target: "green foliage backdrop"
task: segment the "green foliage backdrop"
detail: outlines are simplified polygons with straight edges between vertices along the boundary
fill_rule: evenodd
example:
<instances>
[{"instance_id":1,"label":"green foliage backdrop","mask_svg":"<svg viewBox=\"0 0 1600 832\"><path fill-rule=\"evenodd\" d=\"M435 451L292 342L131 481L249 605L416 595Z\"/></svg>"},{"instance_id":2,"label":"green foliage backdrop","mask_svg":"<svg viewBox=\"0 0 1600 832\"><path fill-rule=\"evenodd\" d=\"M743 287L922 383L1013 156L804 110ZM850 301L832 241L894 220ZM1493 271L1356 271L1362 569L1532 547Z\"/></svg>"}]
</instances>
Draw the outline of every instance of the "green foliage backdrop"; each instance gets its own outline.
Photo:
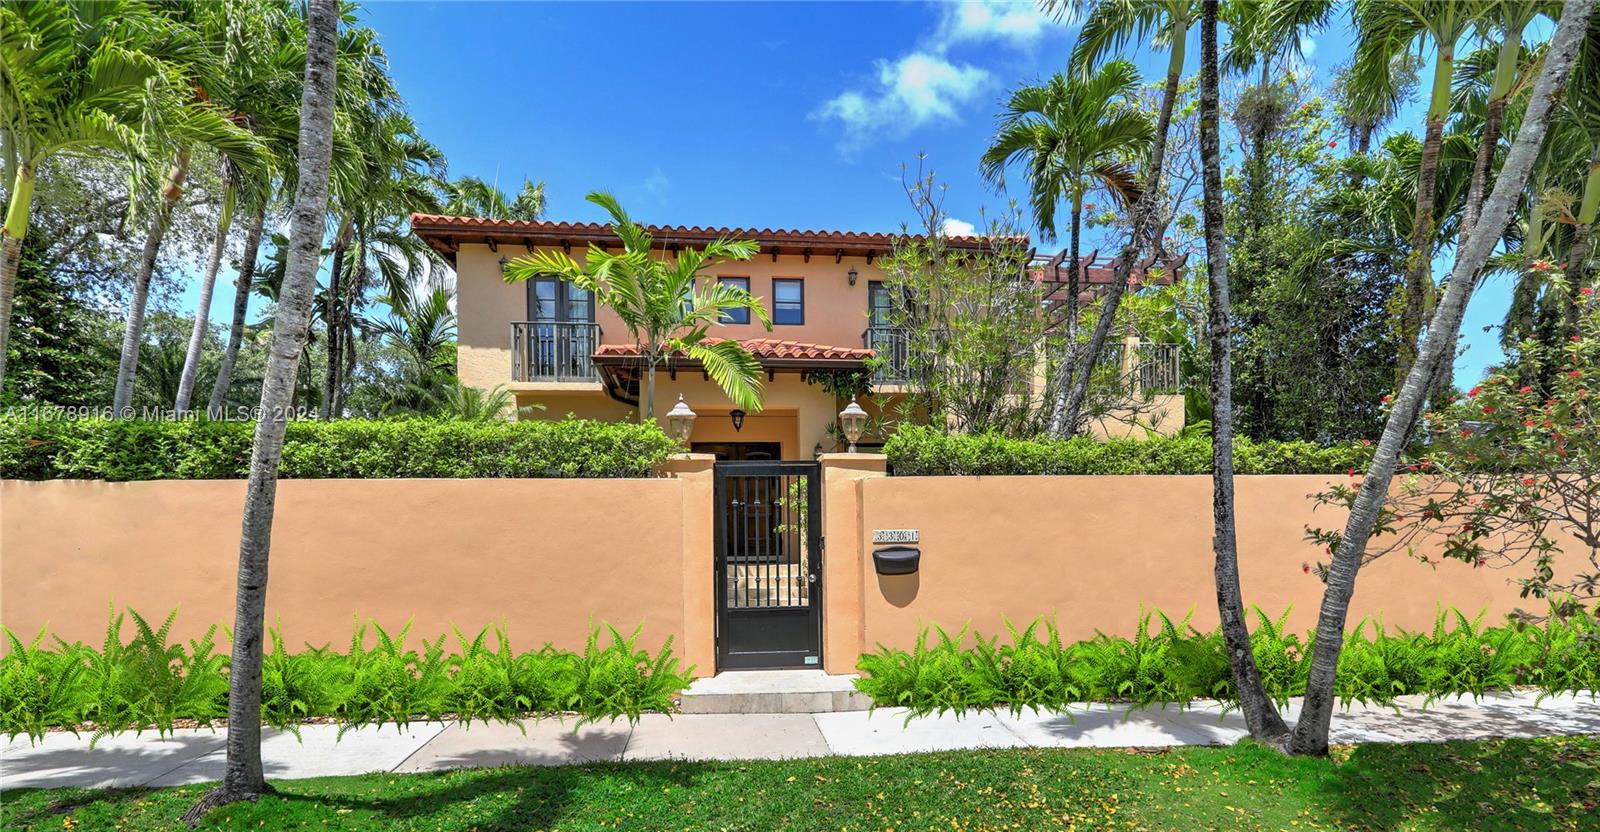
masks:
<instances>
[{"instance_id":1,"label":"green foliage backdrop","mask_svg":"<svg viewBox=\"0 0 1600 832\"><path fill-rule=\"evenodd\" d=\"M1183 474L1205 474L1211 471L1211 443L1208 436L1102 441L1084 437L1063 440L1007 438L996 434L970 435L948 434L930 427L903 427L884 445L892 474L899 476ZM1306 441L1253 441L1241 437L1235 441L1235 466L1238 474L1343 474L1353 469L1364 470L1370 459L1371 445L1358 442L1325 447Z\"/></svg>"},{"instance_id":2,"label":"green foliage backdrop","mask_svg":"<svg viewBox=\"0 0 1600 832\"><path fill-rule=\"evenodd\" d=\"M473 423L422 418L379 421L345 420L328 423L294 420L288 426L280 472L282 478L609 478L650 476L653 467L675 452L677 445L656 426L577 420ZM100 479L114 481L170 479L230 479L247 477L254 423L225 421L53 420L0 415L0 476L16 479Z\"/></svg>"}]
</instances>

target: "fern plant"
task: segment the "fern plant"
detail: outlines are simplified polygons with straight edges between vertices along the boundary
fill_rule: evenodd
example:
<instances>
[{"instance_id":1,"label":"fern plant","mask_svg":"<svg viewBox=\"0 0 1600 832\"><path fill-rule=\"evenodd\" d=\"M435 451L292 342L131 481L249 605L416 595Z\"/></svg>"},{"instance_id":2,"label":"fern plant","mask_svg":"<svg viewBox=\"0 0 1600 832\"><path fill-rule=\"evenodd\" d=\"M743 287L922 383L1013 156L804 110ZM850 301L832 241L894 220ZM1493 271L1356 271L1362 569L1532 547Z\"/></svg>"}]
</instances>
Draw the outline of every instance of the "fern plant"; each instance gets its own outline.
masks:
<instances>
[{"instance_id":1,"label":"fern plant","mask_svg":"<svg viewBox=\"0 0 1600 832\"><path fill-rule=\"evenodd\" d=\"M59 640L57 651L42 647L45 637L43 629L31 642L25 644L9 629L4 632L11 651L0 660L0 726L11 738L24 733L34 742L41 740L48 729L59 726L69 728L76 734L78 725L84 721L86 702L80 681L85 669L84 647L80 644L68 644Z\"/></svg>"}]
</instances>

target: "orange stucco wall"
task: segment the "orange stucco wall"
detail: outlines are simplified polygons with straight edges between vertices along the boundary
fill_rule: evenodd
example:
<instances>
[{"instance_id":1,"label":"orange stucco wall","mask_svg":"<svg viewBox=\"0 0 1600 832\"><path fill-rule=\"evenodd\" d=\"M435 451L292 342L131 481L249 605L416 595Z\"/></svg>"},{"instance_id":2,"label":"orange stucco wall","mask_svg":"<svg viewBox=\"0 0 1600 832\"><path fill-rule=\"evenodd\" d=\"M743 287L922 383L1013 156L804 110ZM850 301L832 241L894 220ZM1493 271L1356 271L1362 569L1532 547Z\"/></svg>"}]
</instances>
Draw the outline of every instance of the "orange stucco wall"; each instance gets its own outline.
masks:
<instances>
[{"instance_id":1,"label":"orange stucco wall","mask_svg":"<svg viewBox=\"0 0 1600 832\"><path fill-rule=\"evenodd\" d=\"M503 621L518 649L536 648L545 642L581 649L590 623L610 622L626 633L643 621L645 642L654 647L669 635L684 645L684 550L710 546L706 521L686 529L684 495L688 479L633 480L290 480L279 483L272 555L267 621L281 620L288 643L347 645L354 615L376 620L392 632L414 619L413 635L434 638L458 624L467 633ZM129 483L0 481L0 622L27 638L46 626L66 639L100 643L110 604L159 619L178 606L177 637L194 637L216 622L231 625L244 481L169 481Z\"/></svg>"},{"instance_id":2,"label":"orange stucco wall","mask_svg":"<svg viewBox=\"0 0 1600 832\"><path fill-rule=\"evenodd\" d=\"M949 477L869 478L860 483L862 517L854 547L829 543L828 556L858 559L863 578L863 649L881 643L905 647L927 623L956 628L968 623L987 634L1003 633L1003 617L1019 623L1053 613L1067 638L1090 638L1096 629L1131 635L1141 605L1154 606L1178 617L1193 609L1195 626L1206 630L1217 623L1213 580L1211 482L1207 476L1104 476L1100 477ZM1313 627L1324 585L1303 566L1317 561L1320 550L1303 539L1306 524L1339 528L1344 514L1324 507L1314 514L1308 495L1325 487L1330 479L1319 476L1251 476L1237 478L1237 510L1242 584L1246 601L1276 615L1292 605L1291 626L1302 631ZM1531 602L1519 600L1514 570L1476 569L1452 560L1432 567L1398 553L1363 568L1352 604L1352 624L1364 616L1383 616L1388 624L1415 630L1431 627L1439 604L1474 613L1486 607L1493 618ZM871 564L872 529L920 529L921 570L914 576L878 577Z\"/></svg>"},{"instance_id":3,"label":"orange stucco wall","mask_svg":"<svg viewBox=\"0 0 1600 832\"><path fill-rule=\"evenodd\" d=\"M775 324L769 333L752 317L751 324L713 326L712 335L733 338L773 338L847 347L861 347L867 323L868 282L885 278L876 263L868 266L862 256L847 257L835 264L833 256L813 256L808 263L802 256L760 254L753 261L726 263L706 270L709 276L750 278L750 290L772 312L772 278L798 278L804 281L805 321L802 325ZM465 244L457 253L457 283L459 340L458 371L464 384L487 388L511 383L510 322L526 320L526 285L503 282L499 259L527 254L524 249L501 246L497 253L480 244ZM614 312L602 306L596 310L596 321L601 327L601 344L629 344L633 342ZM857 284L850 286L847 273L853 267L858 272ZM574 247L571 255L581 263L584 252Z\"/></svg>"},{"instance_id":4,"label":"orange stucco wall","mask_svg":"<svg viewBox=\"0 0 1600 832\"><path fill-rule=\"evenodd\" d=\"M268 604L269 621L281 620L289 643L346 643L355 614L393 628L413 619L415 635L435 637L456 624L469 631L504 620L517 647L581 646L591 619L631 628L642 620L648 647L674 636L677 651L703 675L714 670L712 459L686 454L664 465L662 478L643 480L291 480L280 483ZM1141 604L1180 616L1193 609L1196 627L1215 626L1208 476L889 478L880 455L825 454L823 458L824 667L832 673L851 672L860 653L880 643L909 648L923 624L1001 632L1003 617L1018 622L1053 613L1068 638L1133 631ZM100 641L109 603L159 618L179 606L177 636L188 638L231 620L243 481L168 481L133 483L0 481L0 622L26 638L45 627L69 640ZM1337 527L1341 513L1314 509L1307 495L1326 486L1326 476L1250 476L1237 480L1240 556L1246 601L1276 614L1292 605L1291 627L1310 629L1324 586L1302 567L1319 553L1303 539L1306 523ZM1438 604L1498 616L1524 604L1511 580L1517 573L1448 562L1433 567L1393 554L1362 571L1352 616L1382 615L1389 624L1417 630L1431 625ZM924 558L915 576L879 577L871 566L873 529L918 529Z\"/></svg>"}]
</instances>

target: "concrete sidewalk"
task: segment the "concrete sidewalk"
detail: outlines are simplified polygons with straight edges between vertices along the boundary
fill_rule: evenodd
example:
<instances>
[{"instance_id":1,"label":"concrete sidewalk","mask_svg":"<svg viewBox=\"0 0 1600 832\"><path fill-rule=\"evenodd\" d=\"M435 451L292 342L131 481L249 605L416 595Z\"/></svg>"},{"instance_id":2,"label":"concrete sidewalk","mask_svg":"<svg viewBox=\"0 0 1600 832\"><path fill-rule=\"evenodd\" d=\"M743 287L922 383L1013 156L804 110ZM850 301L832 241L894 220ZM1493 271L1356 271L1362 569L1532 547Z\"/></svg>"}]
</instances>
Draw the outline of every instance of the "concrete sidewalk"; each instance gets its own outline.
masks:
<instances>
[{"instance_id":1,"label":"concrete sidewalk","mask_svg":"<svg viewBox=\"0 0 1600 832\"><path fill-rule=\"evenodd\" d=\"M1242 717L1209 703L1186 710L1126 711L1090 705L1064 713L1012 715L990 712L906 720L903 709L813 714L650 714L631 726L624 720L580 729L553 720L525 723L525 736L516 726L416 723L403 730L391 725L349 731L339 740L336 725L303 726L300 741L287 732L267 731L262 750L268 779L290 779L387 771L411 772L506 765L561 765L600 761L773 759L833 755L859 756L982 748L1047 747L1142 747L1231 744L1246 735ZM0 790L24 788L162 786L219 780L223 769L225 730L189 729L160 740L152 733L107 738L89 752L87 735L51 734L36 746L22 736L0 748ZM1398 710L1356 706L1336 712L1331 730L1334 743L1432 742L1461 739L1600 734L1600 700L1589 695L1552 697L1535 706L1536 692L1515 692L1474 699L1461 697L1438 701L1423 711L1421 697L1403 697ZM1292 702L1286 716L1296 717L1300 703Z\"/></svg>"}]
</instances>

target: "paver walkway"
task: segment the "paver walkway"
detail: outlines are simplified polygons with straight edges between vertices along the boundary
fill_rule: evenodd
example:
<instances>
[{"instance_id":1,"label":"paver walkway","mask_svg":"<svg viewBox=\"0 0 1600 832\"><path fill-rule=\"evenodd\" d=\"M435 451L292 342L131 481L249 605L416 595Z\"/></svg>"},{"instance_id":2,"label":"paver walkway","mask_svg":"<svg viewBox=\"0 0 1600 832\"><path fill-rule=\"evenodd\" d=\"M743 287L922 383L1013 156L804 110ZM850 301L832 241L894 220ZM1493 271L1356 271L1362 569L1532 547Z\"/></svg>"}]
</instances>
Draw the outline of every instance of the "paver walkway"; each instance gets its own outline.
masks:
<instances>
[{"instance_id":1,"label":"paver walkway","mask_svg":"<svg viewBox=\"0 0 1600 832\"><path fill-rule=\"evenodd\" d=\"M873 755L979 748L1025 747L1140 747L1231 744L1247 734L1237 712L1224 717L1216 703L1185 709L1126 711L1090 705L1064 713L981 713L906 720L903 709L819 714L648 714L633 726L621 721L578 728L554 721L527 722L525 735L516 726L416 723L403 730L391 725L349 731L339 740L336 725L303 726L300 741L287 732L268 731L261 748L268 778L289 779L386 771L423 771L516 764L555 765L602 761L665 759L712 760L788 758L827 755ZM161 740L152 733L107 738L89 752L88 735L52 734L35 746L22 736L0 748L0 788L161 786L217 780L222 772L225 730L188 729ZM1403 697L1398 709L1356 706L1336 712L1331 730L1334 743L1381 743L1586 734L1600 734L1600 700L1588 694L1548 698L1535 707L1535 692L1514 692L1474 699L1461 697L1438 701L1423 711L1421 697ZM1292 702L1286 717L1295 718L1300 703Z\"/></svg>"}]
</instances>

